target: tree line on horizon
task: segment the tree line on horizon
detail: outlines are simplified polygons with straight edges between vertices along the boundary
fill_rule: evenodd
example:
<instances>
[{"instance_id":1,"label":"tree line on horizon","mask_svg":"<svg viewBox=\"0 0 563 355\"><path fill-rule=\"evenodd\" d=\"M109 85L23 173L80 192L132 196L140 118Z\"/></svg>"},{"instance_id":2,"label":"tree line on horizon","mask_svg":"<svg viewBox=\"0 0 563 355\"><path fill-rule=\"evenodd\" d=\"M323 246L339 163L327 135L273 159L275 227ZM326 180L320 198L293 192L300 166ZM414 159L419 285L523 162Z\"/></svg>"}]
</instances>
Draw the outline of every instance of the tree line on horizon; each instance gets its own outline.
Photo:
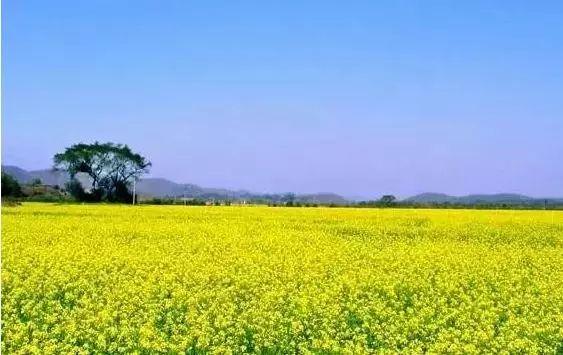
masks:
<instances>
[{"instance_id":1,"label":"tree line on horizon","mask_svg":"<svg viewBox=\"0 0 563 355\"><path fill-rule=\"evenodd\" d=\"M99 202L132 203L133 197L132 185L144 174L148 173L152 164L147 158L138 153L133 152L128 146L123 144L94 142L93 144L78 143L66 148L63 152L55 154L53 158L53 169L58 170L65 170L69 175L70 179L63 187L43 185L39 179L35 179L29 183L22 186L14 177L2 172L1 191L2 199L25 199L31 201L64 201L69 199L80 202ZM547 208L547 205L523 203L517 204L480 203L466 204L446 202L434 203L424 203L409 201L398 201L394 195L384 195L378 200L342 203L321 203L301 200L293 192L280 195L275 195L252 198L245 202L270 206L305 207L327 206L332 207L384 207L473 208ZM194 198L181 200L180 204L191 205L228 205L237 201L229 198L213 199ZM141 202L151 204L178 204L178 200L174 198L151 198ZM549 208L563 208L560 204L551 204ZM87 182L83 179L79 179L79 175L87 177Z\"/></svg>"},{"instance_id":2,"label":"tree line on horizon","mask_svg":"<svg viewBox=\"0 0 563 355\"><path fill-rule=\"evenodd\" d=\"M132 184L144 174L148 173L152 164L149 160L138 153L133 152L127 145L111 143L103 143L95 142L91 144L79 143L66 148L63 152L55 154L53 158L53 169L66 171L69 175L70 179L63 188L55 185L54 189L70 195L75 201L84 202L106 202L131 203L133 199ZM271 206L306 207L318 206L323 204L299 200L294 193L287 193L282 195L263 196L252 200L251 203L266 204ZM2 196L21 197L27 195L14 177L2 173ZM176 199L154 198L145 202L160 204L170 204L176 203ZM396 199L391 195L386 195L377 203L387 206L392 205ZM209 204L209 202L202 199L183 200L181 204ZM227 199L219 200L212 199L211 204L231 204L231 200ZM84 179L78 179L79 174L87 176L89 185L84 183ZM26 187L42 185L40 181L35 181ZM30 193L35 196L36 189Z\"/></svg>"}]
</instances>

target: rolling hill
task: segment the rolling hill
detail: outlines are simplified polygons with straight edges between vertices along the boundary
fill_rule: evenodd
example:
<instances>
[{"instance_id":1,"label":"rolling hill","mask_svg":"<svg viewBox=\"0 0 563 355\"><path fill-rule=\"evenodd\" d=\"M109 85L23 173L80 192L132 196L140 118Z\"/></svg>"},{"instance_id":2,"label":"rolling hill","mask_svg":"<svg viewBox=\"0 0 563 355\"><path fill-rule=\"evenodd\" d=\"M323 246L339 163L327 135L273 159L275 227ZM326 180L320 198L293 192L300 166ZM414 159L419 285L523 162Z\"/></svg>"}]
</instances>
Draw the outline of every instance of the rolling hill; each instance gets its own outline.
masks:
<instances>
[{"instance_id":1,"label":"rolling hill","mask_svg":"<svg viewBox=\"0 0 563 355\"><path fill-rule=\"evenodd\" d=\"M20 168L16 166L2 166L2 171L12 176L21 183L25 184L31 182L35 179L40 179L43 184L52 186L56 185L63 186L69 179L69 175L64 171L49 169L36 170L28 171Z\"/></svg>"},{"instance_id":2,"label":"rolling hill","mask_svg":"<svg viewBox=\"0 0 563 355\"><path fill-rule=\"evenodd\" d=\"M146 178L141 180L136 184L136 189L139 195L147 197L164 198L182 197L208 199L221 199L242 200L259 199L277 202L282 200L284 194L265 194L255 193L244 190L231 190L219 188L209 188L203 187L193 184L180 184L164 178ZM30 183L34 179L39 178L43 184L64 186L65 183L69 181L69 175L63 171L56 171L52 169L48 169L28 171L15 166L2 166L2 171L12 176L22 184ZM337 204L345 204L350 202L343 197L339 195L331 193L319 193L317 194L310 194L296 195L295 201L306 203ZM87 185L87 178L84 177L80 179L82 183Z\"/></svg>"},{"instance_id":3,"label":"rolling hill","mask_svg":"<svg viewBox=\"0 0 563 355\"><path fill-rule=\"evenodd\" d=\"M530 204L542 204L547 200L548 203L562 203L563 199L559 198L536 198L518 194L503 193L497 194L474 194L463 196L455 196L439 193L424 193L407 198L402 201L417 204L442 204L444 203L466 205L499 204L513 205Z\"/></svg>"},{"instance_id":4,"label":"rolling hill","mask_svg":"<svg viewBox=\"0 0 563 355\"><path fill-rule=\"evenodd\" d=\"M145 197L164 198L182 197L208 199L250 200L255 199L278 202L283 200L285 194L267 194L255 193L244 190L231 190L219 188L208 188L193 184L180 184L164 178L146 178L140 180L136 186L138 194ZM563 204L563 198L536 198L518 194L503 193L497 194L475 194L463 196L454 196L441 193L423 193L405 199L400 202L419 204L446 204L469 205L484 205L488 204L497 205L503 204L510 205L541 205L546 201L550 204ZM69 180L69 176L66 172L47 169L27 171L16 166L7 166L2 166L2 171L11 175L23 184L29 183L34 179L40 179L44 185L56 185L63 186ZM343 205L353 202L335 193L326 192L322 193L296 195L294 201L304 203L332 204ZM88 185L88 178L83 176L78 178L84 185Z\"/></svg>"}]
</instances>

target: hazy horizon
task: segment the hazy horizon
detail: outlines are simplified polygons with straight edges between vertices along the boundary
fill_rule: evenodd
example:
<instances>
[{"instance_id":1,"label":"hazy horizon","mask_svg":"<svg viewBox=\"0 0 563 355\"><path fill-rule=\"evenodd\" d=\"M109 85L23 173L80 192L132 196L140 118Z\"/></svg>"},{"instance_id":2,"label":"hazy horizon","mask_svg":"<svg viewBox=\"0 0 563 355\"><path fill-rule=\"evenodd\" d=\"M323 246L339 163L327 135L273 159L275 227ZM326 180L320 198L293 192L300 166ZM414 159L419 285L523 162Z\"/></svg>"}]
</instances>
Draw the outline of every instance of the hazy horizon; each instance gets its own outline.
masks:
<instances>
[{"instance_id":1,"label":"hazy horizon","mask_svg":"<svg viewBox=\"0 0 563 355\"><path fill-rule=\"evenodd\" d=\"M403 198L428 191L456 195L500 193L518 193L536 197L563 197L563 23L563 3L489 2L481 1L462 3L389 1L375 3L360 1L341 6L322 2L267 4L256 2L135 2L135 6L105 1L93 3L16 1L10 0L2 3L3 31L2 163L30 170L50 168L54 154L77 142L110 141L127 144L153 161L150 177L162 177L176 182L259 192L333 192L348 197L374 198L389 192Z\"/></svg>"},{"instance_id":2,"label":"hazy horizon","mask_svg":"<svg viewBox=\"0 0 563 355\"><path fill-rule=\"evenodd\" d=\"M187 185L193 184L205 188L214 188L221 189L223 188L234 191L246 191L251 193L268 194L274 194L297 193L301 195L314 194L334 193L350 200L375 200L380 198L385 194L392 194L400 199L404 199L418 195L425 194L442 194L454 197L461 197L473 195L491 195L512 194L516 194L538 199L546 198L555 199L562 199L563 196L550 195L536 196L525 193L505 191L501 191L485 193L481 192L475 192L463 194L451 194L440 191L425 191L408 195L401 195L390 192L371 195L348 195L340 193L337 191L291 191L287 190L269 191L259 191L250 189L233 187L227 188L224 186L211 186L203 184L197 184L187 181L177 181L164 176L155 176L149 173L143 176L142 179L164 179L180 185L184 184ZM22 169L28 172L40 171L50 169L52 168L40 169L27 169L14 164L2 164L2 166L10 166Z\"/></svg>"}]
</instances>

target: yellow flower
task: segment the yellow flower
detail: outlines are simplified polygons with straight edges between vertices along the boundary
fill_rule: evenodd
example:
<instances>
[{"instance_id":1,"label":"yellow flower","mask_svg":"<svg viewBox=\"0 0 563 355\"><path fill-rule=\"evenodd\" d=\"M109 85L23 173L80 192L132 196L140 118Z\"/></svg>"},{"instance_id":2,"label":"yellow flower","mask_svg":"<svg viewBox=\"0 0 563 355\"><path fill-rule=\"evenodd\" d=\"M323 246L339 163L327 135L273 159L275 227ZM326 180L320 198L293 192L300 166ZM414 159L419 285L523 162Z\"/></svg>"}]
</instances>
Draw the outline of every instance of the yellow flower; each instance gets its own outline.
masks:
<instances>
[{"instance_id":1,"label":"yellow flower","mask_svg":"<svg viewBox=\"0 0 563 355\"><path fill-rule=\"evenodd\" d=\"M416 210L332 208L202 207L167 206L57 205L28 203L2 210L2 352L9 353L247 353L423 353L490 353L505 352L556 353L561 347L563 312L563 212L521 211Z\"/></svg>"}]
</instances>

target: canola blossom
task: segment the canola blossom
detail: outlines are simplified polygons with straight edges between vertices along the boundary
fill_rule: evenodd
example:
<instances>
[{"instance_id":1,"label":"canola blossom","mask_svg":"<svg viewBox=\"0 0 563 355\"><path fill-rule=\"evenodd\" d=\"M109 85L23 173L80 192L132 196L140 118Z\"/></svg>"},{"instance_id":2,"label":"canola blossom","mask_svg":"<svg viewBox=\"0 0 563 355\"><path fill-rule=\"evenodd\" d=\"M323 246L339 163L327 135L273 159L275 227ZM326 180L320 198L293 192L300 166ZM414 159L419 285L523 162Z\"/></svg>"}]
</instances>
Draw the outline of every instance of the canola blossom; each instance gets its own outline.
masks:
<instances>
[{"instance_id":1,"label":"canola blossom","mask_svg":"<svg viewBox=\"0 0 563 355\"><path fill-rule=\"evenodd\" d=\"M554 211L502 211L387 209L147 206L72 205L29 204L2 208L2 353L79 353L221 353L445 353L563 353L563 213Z\"/></svg>"}]
</instances>

